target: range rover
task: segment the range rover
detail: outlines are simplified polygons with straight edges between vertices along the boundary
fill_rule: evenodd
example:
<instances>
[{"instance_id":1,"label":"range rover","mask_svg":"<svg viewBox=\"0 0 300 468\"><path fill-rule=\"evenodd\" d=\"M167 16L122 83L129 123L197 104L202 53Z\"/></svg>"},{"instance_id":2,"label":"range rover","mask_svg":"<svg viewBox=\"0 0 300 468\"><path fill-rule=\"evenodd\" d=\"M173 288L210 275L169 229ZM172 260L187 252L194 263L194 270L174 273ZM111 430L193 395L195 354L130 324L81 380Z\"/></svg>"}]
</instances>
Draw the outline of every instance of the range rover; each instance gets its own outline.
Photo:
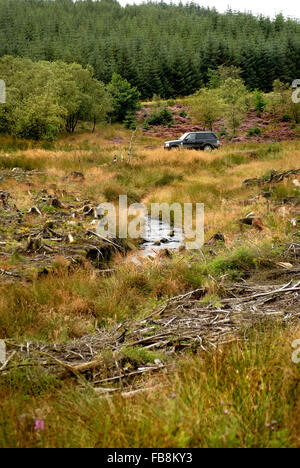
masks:
<instances>
[{"instance_id":1,"label":"range rover","mask_svg":"<svg viewBox=\"0 0 300 468\"><path fill-rule=\"evenodd\" d=\"M220 146L220 142L216 135L212 132L206 131L201 132L188 132L181 136L178 140L166 141L164 144L164 148L169 150L175 148L181 147L187 149L198 149L208 151L218 148Z\"/></svg>"}]
</instances>

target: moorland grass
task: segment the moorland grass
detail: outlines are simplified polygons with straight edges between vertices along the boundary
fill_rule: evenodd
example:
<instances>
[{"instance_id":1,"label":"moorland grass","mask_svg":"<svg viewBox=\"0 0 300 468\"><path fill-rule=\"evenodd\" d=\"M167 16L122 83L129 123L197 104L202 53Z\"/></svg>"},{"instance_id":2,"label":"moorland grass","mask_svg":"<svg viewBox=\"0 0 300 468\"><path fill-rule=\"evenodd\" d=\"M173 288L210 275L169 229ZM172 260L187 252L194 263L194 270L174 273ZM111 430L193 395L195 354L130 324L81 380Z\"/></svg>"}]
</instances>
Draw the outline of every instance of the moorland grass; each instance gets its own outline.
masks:
<instances>
[{"instance_id":1,"label":"moorland grass","mask_svg":"<svg viewBox=\"0 0 300 468\"><path fill-rule=\"evenodd\" d=\"M270 201L261 195L261 187L242 185L245 178L260 177L274 169L280 171L299 168L300 154L299 142L229 144L211 153L192 151L164 152L159 139L137 132L130 167L125 163L113 163L114 154L126 154L132 132L117 126L99 126L93 135L82 131L51 144L12 141L7 136L1 140L0 168L7 170L17 167L27 170L38 169L45 173L42 177L32 176L29 181L3 178L1 189L10 192L17 207L24 213L31 205L33 195L44 189L53 194L75 194L83 200L117 202L119 194L127 193L130 201L157 202L205 202L205 241L217 232L225 234L225 243L204 248L202 252L183 252L151 261L145 260L140 268L131 262L131 256L115 259L108 277L97 274L88 262L74 269L63 259L56 259L48 275L39 275L34 270L30 281L5 284L0 289L0 338L52 342L62 342L94 332L97 325L110 327L123 320L143 317L151 312L167 298L199 287L205 288L206 294L203 300L217 302L224 292L224 282L262 274L278 262L286 260L285 244L300 237L296 227L292 227L290 208L280 206L284 197L298 195L297 188L286 180L273 189ZM231 344L213 353L181 356L171 374L149 378L145 383L159 385L158 389L125 400L118 396L103 400L88 387L83 389L71 382L62 383L42 370L25 367L0 378L0 446L35 447L43 446L152 447L214 446L221 447L263 447L300 446L299 409L299 367L291 362L291 340L299 335L299 330L284 329L275 325L247 335L249 341ZM124 358L136 362L153 361L155 354L145 354L145 350L130 348L123 350ZM251 211L263 219L264 229L261 233L238 222ZM0 260L0 267L8 270L13 266L22 270L22 255L17 248L10 259L5 254ZM39 416L45 420L45 431L37 433L24 423L26 413L31 418ZM83 172L85 180L69 181L66 177L73 170ZM1 235L10 238L9 224L1 226ZM24 232L42 221L29 219Z\"/></svg>"},{"instance_id":2,"label":"moorland grass","mask_svg":"<svg viewBox=\"0 0 300 468\"><path fill-rule=\"evenodd\" d=\"M299 403L300 379L300 366L291 361L291 342L299 336L300 330L281 329L274 324L270 327L252 331L247 342L242 341L225 346L217 351L181 357L176 366L170 373L148 378L145 385L154 389L125 399L119 396L103 398L88 387L81 389L70 383L61 383L41 370L23 367L0 380L0 447L7 447L173 447L254 447L300 447ZM38 417L45 421L45 429L41 434L33 430L33 420ZM20 415L27 415L27 426Z\"/></svg>"}]
</instances>

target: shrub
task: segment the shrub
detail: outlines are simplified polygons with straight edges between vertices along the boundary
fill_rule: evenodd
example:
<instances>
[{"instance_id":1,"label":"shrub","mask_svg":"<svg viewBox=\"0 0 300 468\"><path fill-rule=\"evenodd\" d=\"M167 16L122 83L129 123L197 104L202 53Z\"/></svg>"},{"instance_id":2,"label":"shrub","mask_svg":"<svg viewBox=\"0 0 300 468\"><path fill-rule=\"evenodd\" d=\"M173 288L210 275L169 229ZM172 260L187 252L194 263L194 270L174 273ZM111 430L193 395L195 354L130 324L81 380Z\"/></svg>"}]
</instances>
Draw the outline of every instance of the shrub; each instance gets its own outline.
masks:
<instances>
[{"instance_id":1,"label":"shrub","mask_svg":"<svg viewBox=\"0 0 300 468\"><path fill-rule=\"evenodd\" d=\"M254 108L258 117L260 117L263 111L265 110L267 103L266 99L265 99L263 94L261 91L255 90L253 96Z\"/></svg>"},{"instance_id":2,"label":"shrub","mask_svg":"<svg viewBox=\"0 0 300 468\"><path fill-rule=\"evenodd\" d=\"M252 127L251 129L250 127L247 133L248 136L260 135L262 132L262 130L258 127Z\"/></svg>"},{"instance_id":3,"label":"shrub","mask_svg":"<svg viewBox=\"0 0 300 468\"><path fill-rule=\"evenodd\" d=\"M155 110L151 113L150 117L147 120L148 125L155 125L153 126L160 125L165 125L172 124L173 122L173 116L171 112L168 108L165 107L160 110Z\"/></svg>"},{"instance_id":4,"label":"shrub","mask_svg":"<svg viewBox=\"0 0 300 468\"><path fill-rule=\"evenodd\" d=\"M132 111L128 112L127 113L125 119L123 123L125 127L125 128L129 129L134 130L136 129L135 112L130 112Z\"/></svg>"},{"instance_id":5,"label":"shrub","mask_svg":"<svg viewBox=\"0 0 300 468\"><path fill-rule=\"evenodd\" d=\"M139 101L140 97L140 94L136 87L132 87L128 81L124 79L118 74L114 73L111 81L107 87L108 91L112 97L113 103L113 110L110 115L113 121L124 122L128 113L134 113L138 109L140 105Z\"/></svg>"},{"instance_id":6,"label":"shrub","mask_svg":"<svg viewBox=\"0 0 300 468\"><path fill-rule=\"evenodd\" d=\"M227 131L224 125L223 125L219 133L219 136L225 136L227 135Z\"/></svg>"},{"instance_id":7,"label":"shrub","mask_svg":"<svg viewBox=\"0 0 300 468\"><path fill-rule=\"evenodd\" d=\"M170 107L174 106L176 103L177 102L173 99L169 99L167 102L167 105Z\"/></svg>"}]
</instances>

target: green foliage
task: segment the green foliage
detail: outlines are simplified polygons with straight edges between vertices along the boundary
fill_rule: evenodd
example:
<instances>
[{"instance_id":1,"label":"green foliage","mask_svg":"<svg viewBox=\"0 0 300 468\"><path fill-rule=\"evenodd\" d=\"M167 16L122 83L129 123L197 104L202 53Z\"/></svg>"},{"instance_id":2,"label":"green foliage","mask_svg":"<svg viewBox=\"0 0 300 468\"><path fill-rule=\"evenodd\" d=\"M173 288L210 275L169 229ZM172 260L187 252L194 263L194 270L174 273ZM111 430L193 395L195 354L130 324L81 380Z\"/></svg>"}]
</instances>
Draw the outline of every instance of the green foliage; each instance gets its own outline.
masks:
<instances>
[{"instance_id":1,"label":"green foliage","mask_svg":"<svg viewBox=\"0 0 300 468\"><path fill-rule=\"evenodd\" d=\"M212 131L213 129L213 125L217 120L221 118L225 108L224 100L222 98L218 90L204 88L199 91L195 94L192 102L193 104L193 114L196 120Z\"/></svg>"},{"instance_id":2,"label":"green foliage","mask_svg":"<svg viewBox=\"0 0 300 468\"><path fill-rule=\"evenodd\" d=\"M249 136L260 135L262 132L260 128L258 127L251 127L253 128L249 128L247 134Z\"/></svg>"},{"instance_id":3,"label":"green foliage","mask_svg":"<svg viewBox=\"0 0 300 468\"><path fill-rule=\"evenodd\" d=\"M5 56L0 59L0 76L5 80L7 88L7 103L0 106L0 131L17 137L37 140L42 139L50 141L56 139L63 128L70 132L74 131L79 120L93 121L95 126L96 121L104 118L111 107L111 99L105 88L104 84L94 79L91 67L84 68L78 64L68 64L61 62L34 62L30 60Z\"/></svg>"},{"instance_id":4,"label":"green foliage","mask_svg":"<svg viewBox=\"0 0 300 468\"><path fill-rule=\"evenodd\" d=\"M163 354L149 350L145 349L146 348L135 346L137 347L129 347L129 346L123 348L120 353L120 357L122 357L125 361L127 360L131 363L135 364L136 365L140 365L150 363L154 363L155 359L159 359L162 360L163 358Z\"/></svg>"},{"instance_id":5,"label":"green foliage","mask_svg":"<svg viewBox=\"0 0 300 468\"><path fill-rule=\"evenodd\" d=\"M192 94L202 86L219 87L229 76L236 80L240 75L244 78L247 88L270 91L275 77L290 83L300 74L300 63L299 22L290 18L271 19L230 11L219 13L212 9L204 8L195 3L173 5L151 2L140 5L128 5L123 9L116 0L88 1L75 2L58 0L48 1L32 0L28 1L10 0L0 0L0 57L5 54L45 61L63 61L67 63L78 63L85 67L89 64L95 71L95 77L106 84L110 82L114 72L120 74L140 91L142 98L150 98L155 94L167 99L172 97ZM223 68L213 72L221 64Z\"/></svg>"},{"instance_id":6,"label":"green foliage","mask_svg":"<svg viewBox=\"0 0 300 468\"><path fill-rule=\"evenodd\" d=\"M43 369L38 367L34 368L26 368L26 361L23 361L24 368L16 369L2 378L0 382L0 393L4 390L13 392L22 391L24 396L32 396L37 397L62 386L58 379L53 375L47 374Z\"/></svg>"},{"instance_id":7,"label":"green foliage","mask_svg":"<svg viewBox=\"0 0 300 468\"><path fill-rule=\"evenodd\" d=\"M46 162L44 158L37 158L33 159L22 155L16 155L6 156L0 155L0 169L12 169L16 167L21 168L26 171L39 170L44 168Z\"/></svg>"},{"instance_id":8,"label":"green foliage","mask_svg":"<svg viewBox=\"0 0 300 468\"><path fill-rule=\"evenodd\" d=\"M123 122L129 114L133 115L139 107L140 94L136 87L132 87L128 81L116 73L114 73L111 81L107 87L108 92L111 94L113 102L113 110L110 114L112 121Z\"/></svg>"},{"instance_id":9,"label":"green foliage","mask_svg":"<svg viewBox=\"0 0 300 468\"><path fill-rule=\"evenodd\" d=\"M262 113L265 109L267 104L267 102L262 92L256 89L254 92L253 96L253 100L254 108L258 117L260 117Z\"/></svg>"},{"instance_id":10,"label":"green foliage","mask_svg":"<svg viewBox=\"0 0 300 468\"><path fill-rule=\"evenodd\" d=\"M213 89L215 89L221 87L225 82L228 78L239 79L240 79L241 71L242 71L240 68L233 65L229 66L221 65L216 69L208 69L208 88Z\"/></svg>"},{"instance_id":11,"label":"green foliage","mask_svg":"<svg viewBox=\"0 0 300 468\"><path fill-rule=\"evenodd\" d=\"M177 102L173 99L169 99L167 102L167 105L170 107L174 106L176 103Z\"/></svg>"},{"instance_id":12,"label":"green foliage","mask_svg":"<svg viewBox=\"0 0 300 468\"><path fill-rule=\"evenodd\" d=\"M143 382L145 387L154 386L153 390L138 393L132 398L122 398L118 395L107 398L99 398L95 391L87 386L83 388L65 381L61 387L50 382L48 393L45 385L47 381L41 374L43 393L26 391L32 380L33 371L27 370L19 385L1 387L0 447L103 447L108 448L117 447L183 447L187 448L200 447L243 447L299 447L298 402L300 367L291 363L291 352L292 330L288 327L281 327L272 322L272 326L258 326L244 334L235 342L219 348L218 352L207 352L183 356L177 362L171 372L163 372L155 378L153 386L153 377ZM45 422L44 434L37 434L20 424L20 414L36 414L37 404L42 409ZM8 377L3 377L5 385ZM112 359L109 353L107 359Z\"/></svg>"},{"instance_id":13,"label":"green foliage","mask_svg":"<svg viewBox=\"0 0 300 468\"><path fill-rule=\"evenodd\" d=\"M224 125L222 125L222 127L219 133L219 136L225 136L227 135L227 131Z\"/></svg>"},{"instance_id":14,"label":"green foliage","mask_svg":"<svg viewBox=\"0 0 300 468\"><path fill-rule=\"evenodd\" d=\"M299 110L300 105L292 103L291 95L291 91L288 84L282 82L277 78L273 83L273 90L267 97L267 111L271 115L273 119L278 120L289 121L293 119L297 122L297 117Z\"/></svg>"},{"instance_id":15,"label":"green foliage","mask_svg":"<svg viewBox=\"0 0 300 468\"><path fill-rule=\"evenodd\" d=\"M209 89L215 89L220 87L221 83L220 76L218 70L209 68L207 74L208 78L208 82L207 85Z\"/></svg>"},{"instance_id":16,"label":"green foliage","mask_svg":"<svg viewBox=\"0 0 300 468\"><path fill-rule=\"evenodd\" d=\"M172 124L173 122L173 117L172 112L166 107L161 108L163 109L157 109L153 111L152 112L150 116L147 120L146 123L149 125L157 126L158 125L165 125Z\"/></svg>"},{"instance_id":17,"label":"green foliage","mask_svg":"<svg viewBox=\"0 0 300 468\"><path fill-rule=\"evenodd\" d=\"M132 112L127 112L126 116L125 117L124 124L125 128L135 130L136 128L135 114Z\"/></svg>"},{"instance_id":18,"label":"green foliage","mask_svg":"<svg viewBox=\"0 0 300 468\"><path fill-rule=\"evenodd\" d=\"M221 94L226 104L226 109L225 113L226 117L227 125L231 130L234 136L241 123L246 113L247 108L245 100L247 91L243 82L241 79L228 78L221 87Z\"/></svg>"}]
</instances>

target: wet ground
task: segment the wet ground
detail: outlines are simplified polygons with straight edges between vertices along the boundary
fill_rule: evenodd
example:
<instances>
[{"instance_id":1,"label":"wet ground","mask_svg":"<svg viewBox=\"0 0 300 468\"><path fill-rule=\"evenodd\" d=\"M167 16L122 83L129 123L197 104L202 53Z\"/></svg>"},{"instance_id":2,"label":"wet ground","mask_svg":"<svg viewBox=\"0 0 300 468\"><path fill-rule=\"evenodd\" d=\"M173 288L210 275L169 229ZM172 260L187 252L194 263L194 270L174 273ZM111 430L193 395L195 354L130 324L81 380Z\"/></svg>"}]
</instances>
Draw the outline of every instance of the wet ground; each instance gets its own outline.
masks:
<instances>
[{"instance_id":1,"label":"wet ground","mask_svg":"<svg viewBox=\"0 0 300 468\"><path fill-rule=\"evenodd\" d=\"M174 250L180 247L184 242L184 236L181 227L173 226L159 219L155 219L148 216L145 221L143 238L143 242L141 246L142 254L144 256L154 256L161 250L169 249L170 250Z\"/></svg>"}]
</instances>

